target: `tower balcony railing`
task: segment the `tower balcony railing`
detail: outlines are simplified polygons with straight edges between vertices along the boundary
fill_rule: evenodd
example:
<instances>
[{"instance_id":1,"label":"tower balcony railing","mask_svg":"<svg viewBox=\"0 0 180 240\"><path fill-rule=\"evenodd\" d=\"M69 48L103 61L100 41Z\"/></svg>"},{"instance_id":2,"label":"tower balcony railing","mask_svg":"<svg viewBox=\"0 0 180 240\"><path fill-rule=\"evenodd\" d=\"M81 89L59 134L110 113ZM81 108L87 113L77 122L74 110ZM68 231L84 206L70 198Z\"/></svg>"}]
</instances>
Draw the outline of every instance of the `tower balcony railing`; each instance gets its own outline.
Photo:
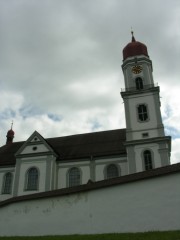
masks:
<instances>
[{"instance_id":1,"label":"tower balcony railing","mask_svg":"<svg viewBox=\"0 0 180 240\"><path fill-rule=\"evenodd\" d=\"M142 91L148 89L155 88L153 87L158 87L158 83L152 83L154 84L149 84L141 86L137 86L126 88L121 88L121 92L126 92L129 91L127 92L132 91Z\"/></svg>"}]
</instances>

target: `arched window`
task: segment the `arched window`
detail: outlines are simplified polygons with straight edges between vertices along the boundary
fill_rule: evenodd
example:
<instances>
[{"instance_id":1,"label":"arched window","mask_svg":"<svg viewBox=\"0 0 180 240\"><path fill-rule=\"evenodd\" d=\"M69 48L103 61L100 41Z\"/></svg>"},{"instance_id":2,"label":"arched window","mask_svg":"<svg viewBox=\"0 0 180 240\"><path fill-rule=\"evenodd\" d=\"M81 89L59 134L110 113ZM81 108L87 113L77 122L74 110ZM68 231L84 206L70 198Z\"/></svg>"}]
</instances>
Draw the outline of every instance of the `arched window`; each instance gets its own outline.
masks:
<instances>
[{"instance_id":1,"label":"arched window","mask_svg":"<svg viewBox=\"0 0 180 240\"><path fill-rule=\"evenodd\" d=\"M151 152L149 150L145 150L147 151L144 151L144 162L145 170L149 170L153 168L152 159Z\"/></svg>"},{"instance_id":2,"label":"arched window","mask_svg":"<svg viewBox=\"0 0 180 240\"><path fill-rule=\"evenodd\" d=\"M139 77L135 79L136 85L136 89L139 90L143 89L143 82L142 78Z\"/></svg>"},{"instance_id":3,"label":"arched window","mask_svg":"<svg viewBox=\"0 0 180 240\"><path fill-rule=\"evenodd\" d=\"M5 174L3 179L3 183L2 194L11 194L12 187L12 183L13 177L12 173L9 172Z\"/></svg>"},{"instance_id":4,"label":"arched window","mask_svg":"<svg viewBox=\"0 0 180 240\"><path fill-rule=\"evenodd\" d=\"M141 104L137 107L138 113L138 117L141 122L145 121L148 119L148 115L147 106L145 104Z\"/></svg>"},{"instance_id":5,"label":"arched window","mask_svg":"<svg viewBox=\"0 0 180 240\"><path fill-rule=\"evenodd\" d=\"M117 166L115 164L111 164L107 166L106 171L106 177L107 179L114 178L119 176L119 172Z\"/></svg>"},{"instance_id":6,"label":"arched window","mask_svg":"<svg viewBox=\"0 0 180 240\"><path fill-rule=\"evenodd\" d=\"M37 190L38 188L38 178L39 176L37 168L33 167L34 168L30 168L27 173L27 181L26 190Z\"/></svg>"},{"instance_id":7,"label":"arched window","mask_svg":"<svg viewBox=\"0 0 180 240\"><path fill-rule=\"evenodd\" d=\"M70 169L68 175L68 186L70 187L77 186L81 184L81 173L79 169L75 167L74 167Z\"/></svg>"}]
</instances>

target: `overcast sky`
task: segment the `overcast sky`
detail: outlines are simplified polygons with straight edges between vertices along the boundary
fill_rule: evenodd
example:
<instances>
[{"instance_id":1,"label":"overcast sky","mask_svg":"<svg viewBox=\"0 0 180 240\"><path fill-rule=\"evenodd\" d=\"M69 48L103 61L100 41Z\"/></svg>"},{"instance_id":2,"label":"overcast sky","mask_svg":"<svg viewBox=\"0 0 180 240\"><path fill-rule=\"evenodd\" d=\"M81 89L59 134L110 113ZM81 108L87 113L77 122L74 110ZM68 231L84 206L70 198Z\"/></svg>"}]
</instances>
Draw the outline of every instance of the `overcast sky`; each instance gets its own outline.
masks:
<instances>
[{"instance_id":1,"label":"overcast sky","mask_svg":"<svg viewBox=\"0 0 180 240\"><path fill-rule=\"evenodd\" d=\"M145 43L148 48L148 52L153 64L153 70L154 82L160 84L161 110L166 133L172 136L172 148L171 163L180 162L180 67L180 0L53 0L0 0L0 145L4 145L7 131L10 129L11 121L14 120L15 141L25 140L36 130L45 138L121 128L125 127L124 105L120 95L121 88L124 88L124 80L121 68L122 60L122 50L131 40L130 30L132 25L136 40Z\"/></svg>"}]
</instances>

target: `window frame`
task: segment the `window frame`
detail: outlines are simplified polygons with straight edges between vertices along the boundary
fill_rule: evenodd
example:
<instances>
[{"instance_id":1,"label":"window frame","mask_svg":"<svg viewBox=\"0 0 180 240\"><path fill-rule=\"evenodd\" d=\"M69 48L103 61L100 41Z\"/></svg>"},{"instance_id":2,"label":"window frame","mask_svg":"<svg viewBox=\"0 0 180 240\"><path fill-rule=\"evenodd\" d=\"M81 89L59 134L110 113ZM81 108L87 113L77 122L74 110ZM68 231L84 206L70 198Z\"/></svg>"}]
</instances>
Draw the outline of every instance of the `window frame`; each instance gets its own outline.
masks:
<instances>
[{"instance_id":1,"label":"window frame","mask_svg":"<svg viewBox=\"0 0 180 240\"><path fill-rule=\"evenodd\" d=\"M142 123L147 122L150 120L149 115L148 105L145 103L141 103L137 105L136 108L138 122ZM144 113L145 112L140 113L139 111L139 107L141 106L145 106L146 108L146 112ZM145 120L141 120L140 117L140 115L142 115L146 113L147 114L147 118Z\"/></svg>"},{"instance_id":2,"label":"window frame","mask_svg":"<svg viewBox=\"0 0 180 240\"><path fill-rule=\"evenodd\" d=\"M69 170L68 168L67 175L67 187L73 187L80 186L82 183L82 172L80 168L75 166L73 168L72 166ZM71 184L70 174L73 169L74 169L78 170L79 176L78 182L79 180L78 184Z\"/></svg>"},{"instance_id":3,"label":"window frame","mask_svg":"<svg viewBox=\"0 0 180 240\"><path fill-rule=\"evenodd\" d=\"M3 177L2 191L0 192L3 194L12 194L12 190L13 180L13 176L12 172L6 172ZM11 176L10 177L10 185L9 183L8 181L7 183L7 175Z\"/></svg>"},{"instance_id":4,"label":"window frame","mask_svg":"<svg viewBox=\"0 0 180 240\"><path fill-rule=\"evenodd\" d=\"M106 164L104 171L104 178L106 179L110 179L115 178L121 176L121 169L119 165L115 163L111 163L107 165ZM108 168L112 166L115 166L117 170L117 176L112 177L108 177Z\"/></svg>"},{"instance_id":5,"label":"window frame","mask_svg":"<svg viewBox=\"0 0 180 240\"><path fill-rule=\"evenodd\" d=\"M39 189L39 180L40 176L39 169L35 166L31 166L33 167L28 168L26 172L25 181L25 191L38 191ZM33 170L31 169L36 169L37 173L36 186L35 188L31 187L29 187L29 174L30 170Z\"/></svg>"},{"instance_id":6,"label":"window frame","mask_svg":"<svg viewBox=\"0 0 180 240\"><path fill-rule=\"evenodd\" d=\"M135 81L136 90L143 90L144 88L143 79L141 77L137 77L136 76Z\"/></svg>"},{"instance_id":7,"label":"window frame","mask_svg":"<svg viewBox=\"0 0 180 240\"><path fill-rule=\"evenodd\" d=\"M144 171L146 171L154 169L154 160L152 159L154 159L152 150L148 149L147 149L142 152L143 164ZM150 159L145 159L145 157L147 156L146 152L148 152L149 153ZM150 162L148 162L146 164L146 160ZM146 154L146 156L144 155ZM150 166L152 167L149 167Z\"/></svg>"},{"instance_id":8,"label":"window frame","mask_svg":"<svg viewBox=\"0 0 180 240\"><path fill-rule=\"evenodd\" d=\"M146 132L142 133L142 138L148 138L149 136L149 132Z\"/></svg>"}]
</instances>

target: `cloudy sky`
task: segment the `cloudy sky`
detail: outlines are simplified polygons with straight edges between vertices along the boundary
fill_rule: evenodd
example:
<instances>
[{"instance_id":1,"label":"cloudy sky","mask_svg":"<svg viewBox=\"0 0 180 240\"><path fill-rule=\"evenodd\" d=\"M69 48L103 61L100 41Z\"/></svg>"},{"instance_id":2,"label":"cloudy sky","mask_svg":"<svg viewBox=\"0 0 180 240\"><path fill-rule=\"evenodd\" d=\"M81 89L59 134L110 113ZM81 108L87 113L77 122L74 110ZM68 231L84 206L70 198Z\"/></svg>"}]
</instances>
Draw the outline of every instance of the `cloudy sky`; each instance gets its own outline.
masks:
<instances>
[{"instance_id":1,"label":"cloudy sky","mask_svg":"<svg viewBox=\"0 0 180 240\"><path fill-rule=\"evenodd\" d=\"M180 0L48 0L0 0L0 146L5 143L7 130L10 129L11 121L14 120L15 141L25 140L36 130L44 137L54 137L89 132L107 130L125 127L125 120L123 102L119 93L124 86L123 74L121 69L122 59L122 50L131 39L130 31L132 26L137 40L146 44L150 57L153 62L153 69L154 81L160 85L161 108L166 134L172 136L172 163L180 162L180 93Z\"/></svg>"}]
</instances>

